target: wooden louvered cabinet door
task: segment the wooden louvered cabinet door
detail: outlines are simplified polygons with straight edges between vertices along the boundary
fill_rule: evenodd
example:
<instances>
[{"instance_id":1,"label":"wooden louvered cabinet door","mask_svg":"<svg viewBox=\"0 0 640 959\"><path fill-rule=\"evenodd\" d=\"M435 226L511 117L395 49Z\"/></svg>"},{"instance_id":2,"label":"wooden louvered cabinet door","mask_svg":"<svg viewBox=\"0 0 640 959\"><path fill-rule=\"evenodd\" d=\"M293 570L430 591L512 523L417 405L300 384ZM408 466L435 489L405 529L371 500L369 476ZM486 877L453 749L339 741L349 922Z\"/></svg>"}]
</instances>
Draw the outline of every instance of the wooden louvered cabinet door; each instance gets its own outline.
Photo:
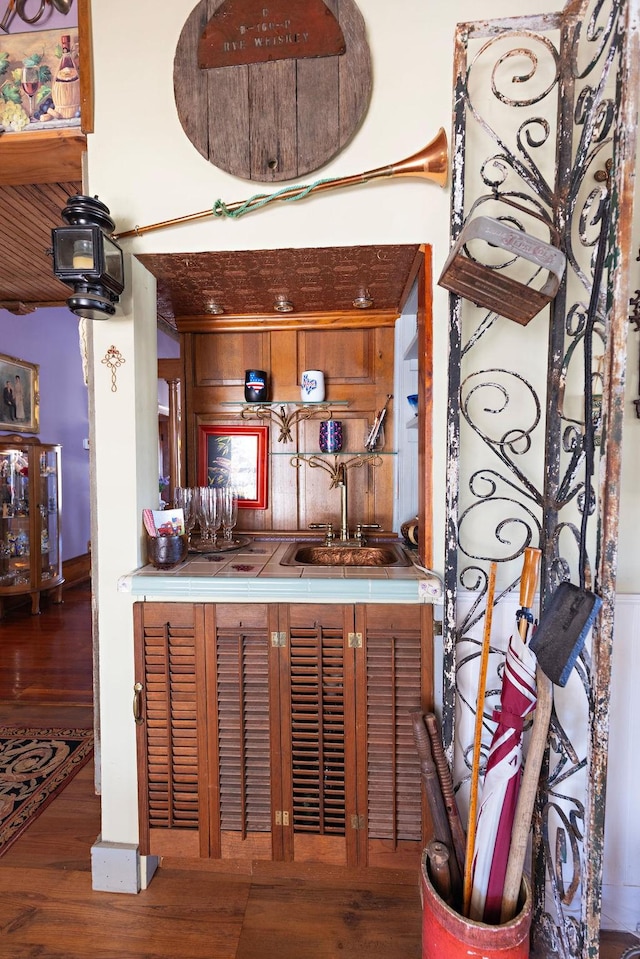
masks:
<instances>
[{"instance_id":1,"label":"wooden louvered cabinet door","mask_svg":"<svg viewBox=\"0 0 640 959\"><path fill-rule=\"evenodd\" d=\"M138 733L141 852L145 854L203 857L234 861L272 860L299 863L416 868L425 838L419 764L409 715L412 708L432 709L432 608L423 605L243 604L137 603L134 608L136 643L136 678L142 689Z\"/></svg>"},{"instance_id":2,"label":"wooden louvered cabinet door","mask_svg":"<svg viewBox=\"0 0 640 959\"><path fill-rule=\"evenodd\" d=\"M206 606L207 684L209 764L210 856L214 858L245 860L281 858L278 849L279 835L275 836L272 827L275 817L273 810L278 801L279 728L277 703L278 663L270 636L277 630L277 606L265 604L210 604Z\"/></svg>"},{"instance_id":3,"label":"wooden louvered cabinet door","mask_svg":"<svg viewBox=\"0 0 640 959\"><path fill-rule=\"evenodd\" d=\"M136 641L136 681L139 686L139 723L137 729L140 824L140 850L142 854L191 856L208 855L207 737L206 723L204 641L204 607L199 604L165 603L135 603L134 608L134 626Z\"/></svg>"},{"instance_id":4,"label":"wooden louvered cabinet door","mask_svg":"<svg viewBox=\"0 0 640 959\"><path fill-rule=\"evenodd\" d=\"M417 707L429 712L433 707L432 691L433 683L432 608L425 605L376 605L357 606L356 629L363 637L363 647L358 662L357 719L358 741L358 810L364 826L359 832L360 845L359 860L361 865L404 868L419 868L420 855L425 841L425 821L420 770L409 712Z\"/></svg>"},{"instance_id":5,"label":"wooden louvered cabinet door","mask_svg":"<svg viewBox=\"0 0 640 959\"><path fill-rule=\"evenodd\" d=\"M297 862L319 862L347 865L357 864L355 700L355 663L357 650L353 648L354 607L323 604L295 604L280 607L280 627L283 645L280 650L280 695L282 814L289 828L283 829L283 858Z\"/></svg>"}]
</instances>

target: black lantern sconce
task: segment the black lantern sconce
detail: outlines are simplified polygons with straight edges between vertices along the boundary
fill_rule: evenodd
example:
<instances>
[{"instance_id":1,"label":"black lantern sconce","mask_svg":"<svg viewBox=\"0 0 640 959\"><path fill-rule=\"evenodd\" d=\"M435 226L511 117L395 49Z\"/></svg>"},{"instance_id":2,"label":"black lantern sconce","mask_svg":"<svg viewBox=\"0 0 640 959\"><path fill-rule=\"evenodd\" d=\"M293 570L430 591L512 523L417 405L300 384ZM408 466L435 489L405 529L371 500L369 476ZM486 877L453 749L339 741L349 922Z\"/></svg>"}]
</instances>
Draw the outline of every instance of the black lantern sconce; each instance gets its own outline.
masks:
<instances>
[{"instance_id":1,"label":"black lantern sconce","mask_svg":"<svg viewBox=\"0 0 640 959\"><path fill-rule=\"evenodd\" d=\"M66 302L73 313L88 319L104 319L115 314L115 306L124 288L124 263L122 250L110 235L115 227L108 207L95 197L77 195L70 197L62 213L63 220L69 225L52 229L53 253L53 271L56 277L73 288L73 293Z\"/></svg>"}]
</instances>

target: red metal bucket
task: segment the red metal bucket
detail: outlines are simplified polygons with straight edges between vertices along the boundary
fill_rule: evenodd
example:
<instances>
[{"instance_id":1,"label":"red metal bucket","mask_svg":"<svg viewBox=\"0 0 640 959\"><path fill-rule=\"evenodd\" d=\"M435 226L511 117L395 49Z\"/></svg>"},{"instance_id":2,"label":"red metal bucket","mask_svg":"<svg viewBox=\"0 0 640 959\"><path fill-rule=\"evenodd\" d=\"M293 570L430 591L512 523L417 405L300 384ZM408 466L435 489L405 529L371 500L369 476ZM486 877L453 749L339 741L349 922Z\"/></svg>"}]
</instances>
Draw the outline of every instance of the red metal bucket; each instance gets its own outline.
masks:
<instances>
[{"instance_id":1,"label":"red metal bucket","mask_svg":"<svg viewBox=\"0 0 640 959\"><path fill-rule=\"evenodd\" d=\"M491 925L467 919L448 906L436 892L428 876L426 860L422 857L421 884L423 913L422 930L422 959L502 959L529 959L529 935L531 923L532 898L529 882L523 878L520 900L520 910L512 921L499 925Z\"/></svg>"}]
</instances>

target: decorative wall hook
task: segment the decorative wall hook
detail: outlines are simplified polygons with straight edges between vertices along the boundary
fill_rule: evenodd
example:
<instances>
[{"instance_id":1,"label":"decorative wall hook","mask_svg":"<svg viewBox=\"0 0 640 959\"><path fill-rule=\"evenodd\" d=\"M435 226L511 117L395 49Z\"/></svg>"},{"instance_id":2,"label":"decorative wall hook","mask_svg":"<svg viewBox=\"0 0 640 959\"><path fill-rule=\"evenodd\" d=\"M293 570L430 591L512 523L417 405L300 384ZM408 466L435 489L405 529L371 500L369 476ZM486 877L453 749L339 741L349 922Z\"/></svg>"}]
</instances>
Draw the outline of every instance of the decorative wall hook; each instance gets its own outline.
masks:
<instances>
[{"instance_id":1,"label":"decorative wall hook","mask_svg":"<svg viewBox=\"0 0 640 959\"><path fill-rule=\"evenodd\" d=\"M108 367L111 372L111 392L117 392L116 370L127 361L125 359L117 348L113 344L107 351L101 362Z\"/></svg>"}]
</instances>

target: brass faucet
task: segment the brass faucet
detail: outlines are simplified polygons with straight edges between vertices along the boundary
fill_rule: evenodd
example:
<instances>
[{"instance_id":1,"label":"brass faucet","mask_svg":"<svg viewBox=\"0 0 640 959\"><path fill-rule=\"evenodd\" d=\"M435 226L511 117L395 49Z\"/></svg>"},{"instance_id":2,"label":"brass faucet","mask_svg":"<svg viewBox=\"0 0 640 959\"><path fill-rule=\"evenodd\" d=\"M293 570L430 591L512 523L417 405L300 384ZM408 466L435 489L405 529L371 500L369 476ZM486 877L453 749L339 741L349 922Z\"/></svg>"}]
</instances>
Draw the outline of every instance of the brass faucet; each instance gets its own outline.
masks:
<instances>
[{"instance_id":1,"label":"brass faucet","mask_svg":"<svg viewBox=\"0 0 640 959\"><path fill-rule=\"evenodd\" d=\"M339 538L334 531L332 523L317 523L309 524L309 529L326 529L325 545L330 546L334 544L341 545L364 546L366 541L362 531L366 529L380 529L379 524L358 524L352 540L348 524L348 499L347 472L349 468L362 467L366 462L376 466L381 460L377 457L356 455L344 461L340 461L335 457L333 464L322 457L314 455L306 457L301 454L295 454L290 463L298 469L305 462L312 468L321 468L331 475L330 489L339 488L341 496L341 513Z\"/></svg>"},{"instance_id":2,"label":"brass faucet","mask_svg":"<svg viewBox=\"0 0 640 959\"><path fill-rule=\"evenodd\" d=\"M344 463L340 463L337 470L336 485L340 490L341 500L340 540L343 542L348 542L350 538L348 524L348 503L347 480L347 472Z\"/></svg>"},{"instance_id":3,"label":"brass faucet","mask_svg":"<svg viewBox=\"0 0 640 959\"><path fill-rule=\"evenodd\" d=\"M310 529L326 529L325 546L338 545L353 545L363 547L366 543L366 539L363 533L363 529L380 529L379 524L358 524L353 539L351 537L348 522L348 500L347 467L343 462L336 465L332 486L339 488L341 496L340 529L339 538L335 536L332 523L324 524L310 524Z\"/></svg>"}]
</instances>

